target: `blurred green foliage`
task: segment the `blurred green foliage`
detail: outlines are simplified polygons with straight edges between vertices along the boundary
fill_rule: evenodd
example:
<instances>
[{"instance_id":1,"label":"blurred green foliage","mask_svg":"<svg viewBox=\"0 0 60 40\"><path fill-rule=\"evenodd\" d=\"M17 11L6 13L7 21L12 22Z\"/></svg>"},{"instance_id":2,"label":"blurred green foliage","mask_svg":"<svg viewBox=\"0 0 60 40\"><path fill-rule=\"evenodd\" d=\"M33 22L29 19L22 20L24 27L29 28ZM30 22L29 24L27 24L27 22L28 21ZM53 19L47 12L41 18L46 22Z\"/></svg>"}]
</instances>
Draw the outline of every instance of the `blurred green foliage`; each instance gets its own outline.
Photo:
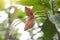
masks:
<instances>
[{"instance_id":1,"label":"blurred green foliage","mask_svg":"<svg viewBox=\"0 0 60 40\"><path fill-rule=\"evenodd\" d=\"M37 24L43 23L43 26L42 27L38 26L38 28L41 28L42 30L41 31L43 31L44 34L43 37L38 38L38 40L53 40L53 36L56 34L58 29L57 30L55 28L52 28L56 26L57 29L57 26L60 26L60 18L59 19L60 15L58 14L53 16L50 16L47 19L46 14L44 13L44 11L43 12L40 11L44 10L40 0L10 0L10 8L11 8L12 4L16 4L16 5L19 4L19 5L23 5L23 6L32 6L33 8L32 9L33 10L33 13L37 12L34 16L35 17L35 21ZM12 14L10 12L7 12L8 16L11 16L9 17L10 22L12 23L15 19L20 18L20 19L25 19L26 15L25 12L22 11L21 9L19 9L17 7L13 7L15 10L14 10L14 13ZM51 15L51 11L52 9L51 9L51 6L52 5L51 2L52 0L43 0L44 4L45 4L47 13L49 14L48 12L50 12ZM6 31L9 28L7 27L7 23L8 21L5 20L4 22L0 24L0 33L1 31ZM13 30L10 32L10 35L11 35L10 38L12 38L11 40L15 40L14 38L19 38L17 30ZM53 1L54 2L54 12L57 11L60 8L60 0L55 0ZM5 11L8 10L9 8L8 8L5 10L5 6L6 5L4 0L0 0L0 10L4 10ZM29 31L31 36L34 36L32 32L33 30L35 30L35 29L33 29ZM0 35L0 40L4 40L4 35ZM38 12L39 10L40 12ZM51 18L50 20L49 18ZM58 27L60 29L60 27ZM52 25L55 24L55 25ZM18 39L15 39L18 40ZM54 13L54 14L56 14ZM50 21L52 21L50 22ZM51 23L51 22L53 22ZM47 15L48 16L48 15ZM22 21L23 22L23 21Z\"/></svg>"}]
</instances>

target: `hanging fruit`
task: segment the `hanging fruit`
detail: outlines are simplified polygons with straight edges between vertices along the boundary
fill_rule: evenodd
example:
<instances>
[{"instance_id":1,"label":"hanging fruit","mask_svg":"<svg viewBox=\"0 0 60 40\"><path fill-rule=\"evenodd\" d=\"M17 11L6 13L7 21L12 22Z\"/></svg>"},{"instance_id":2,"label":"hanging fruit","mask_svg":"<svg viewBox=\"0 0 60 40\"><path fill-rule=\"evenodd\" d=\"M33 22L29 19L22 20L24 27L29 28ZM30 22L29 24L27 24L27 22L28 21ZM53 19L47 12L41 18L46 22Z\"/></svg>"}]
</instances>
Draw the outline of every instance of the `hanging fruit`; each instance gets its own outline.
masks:
<instances>
[{"instance_id":1,"label":"hanging fruit","mask_svg":"<svg viewBox=\"0 0 60 40\"><path fill-rule=\"evenodd\" d=\"M24 30L26 30L32 28L34 25L34 19L35 18L31 17L27 19Z\"/></svg>"},{"instance_id":2,"label":"hanging fruit","mask_svg":"<svg viewBox=\"0 0 60 40\"><path fill-rule=\"evenodd\" d=\"M25 7L25 11L27 16L28 16L24 29L25 30L27 30L33 27L34 25L34 17L32 9Z\"/></svg>"},{"instance_id":3,"label":"hanging fruit","mask_svg":"<svg viewBox=\"0 0 60 40\"><path fill-rule=\"evenodd\" d=\"M25 7L25 11L27 16L31 17L35 17L34 16L32 9Z\"/></svg>"}]
</instances>

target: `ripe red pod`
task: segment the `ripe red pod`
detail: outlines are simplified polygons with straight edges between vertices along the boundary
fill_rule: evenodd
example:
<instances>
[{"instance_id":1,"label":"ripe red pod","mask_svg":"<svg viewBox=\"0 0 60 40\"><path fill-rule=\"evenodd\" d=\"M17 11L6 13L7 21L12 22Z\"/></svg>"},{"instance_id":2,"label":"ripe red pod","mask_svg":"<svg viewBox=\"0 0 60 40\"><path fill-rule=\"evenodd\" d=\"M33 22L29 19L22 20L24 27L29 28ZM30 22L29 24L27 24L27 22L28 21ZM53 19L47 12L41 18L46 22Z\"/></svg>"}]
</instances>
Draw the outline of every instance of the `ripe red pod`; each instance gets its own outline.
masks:
<instances>
[{"instance_id":1,"label":"ripe red pod","mask_svg":"<svg viewBox=\"0 0 60 40\"><path fill-rule=\"evenodd\" d=\"M24 30L26 30L32 28L34 25L34 18L33 17L29 17L26 22Z\"/></svg>"},{"instance_id":2,"label":"ripe red pod","mask_svg":"<svg viewBox=\"0 0 60 40\"><path fill-rule=\"evenodd\" d=\"M32 9L25 7L25 9L26 15L30 17L34 17Z\"/></svg>"},{"instance_id":3,"label":"ripe red pod","mask_svg":"<svg viewBox=\"0 0 60 40\"><path fill-rule=\"evenodd\" d=\"M25 26L24 30L26 30L33 27L34 25L34 16L32 10L32 9L25 7L25 11L27 16L28 16Z\"/></svg>"}]
</instances>

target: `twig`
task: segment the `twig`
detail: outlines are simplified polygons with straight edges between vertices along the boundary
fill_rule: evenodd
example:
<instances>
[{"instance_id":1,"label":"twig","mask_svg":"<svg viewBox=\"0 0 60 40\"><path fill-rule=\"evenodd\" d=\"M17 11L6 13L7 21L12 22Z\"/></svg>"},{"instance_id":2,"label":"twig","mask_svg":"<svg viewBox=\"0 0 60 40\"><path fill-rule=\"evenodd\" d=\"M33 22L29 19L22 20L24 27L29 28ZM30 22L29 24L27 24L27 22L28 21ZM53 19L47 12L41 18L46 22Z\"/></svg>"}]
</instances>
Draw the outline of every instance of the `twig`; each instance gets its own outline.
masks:
<instances>
[{"instance_id":1,"label":"twig","mask_svg":"<svg viewBox=\"0 0 60 40\"><path fill-rule=\"evenodd\" d=\"M13 27L13 25L19 21L21 20L18 20L10 25Z\"/></svg>"},{"instance_id":2,"label":"twig","mask_svg":"<svg viewBox=\"0 0 60 40\"><path fill-rule=\"evenodd\" d=\"M8 21L9 25L6 31L5 38L5 40L9 40L10 36L9 34L11 30L12 26L11 28L11 22L12 24L10 17L11 17L10 10L12 7L17 8L15 6L11 6L8 8L3 10L7 11L6 12L7 13L8 13L8 16L9 20ZM8 12L7 10L8 10L10 11ZM1 9L0 11L2 11Z\"/></svg>"},{"instance_id":3,"label":"twig","mask_svg":"<svg viewBox=\"0 0 60 40\"><path fill-rule=\"evenodd\" d=\"M6 13L8 13L8 19L9 17L8 21L9 25L6 32L5 36L5 40L9 40L9 36L10 28L11 23L10 18L11 16L9 12ZM10 6L9 10L10 12L11 7ZM5 12L7 10L6 8Z\"/></svg>"},{"instance_id":4,"label":"twig","mask_svg":"<svg viewBox=\"0 0 60 40\"><path fill-rule=\"evenodd\" d=\"M51 7L53 14L55 14L54 7L54 0L51 0ZM60 40L60 32L57 31L58 35L58 40ZM55 28L56 30L56 27Z\"/></svg>"},{"instance_id":5,"label":"twig","mask_svg":"<svg viewBox=\"0 0 60 40\"><path fill-rule=\"evenodd\" d=\"M9 38L9 33L10 29L9 31L10 25L10 20L8 21L9 23L9 27L7 28L5 36L5 40L8 40Z\"/></svg>"},{"instance_id":6,"label":"twig","mask_svg":"<svg viewBox=\"0 0 60 40\"><path fill-rule=\"evenodd\" d=\"M16 22L17 24L15 26L18 25L20 23L19 21L21 20L18 20L17 21L10 25L13 27L13 26ZM24 19L24 18L22 20L28 19L26 18ZM18 21L19 23L17 23Z\"/></svg>"},{"instance_id":7,"label":"twig","mask_svg":"<svg viewBox=\"0 0 60 40\"><path fill-rule=\"evenodd\" d=\"M55 1L51 0L51 9L53 14L55 14L54 7L54 2Z\"/></svg>"},{"instance_id":8,"label":"twig","mask_svg":"<svg viewBox=\"0 0 60 40\"><path fill-rule=\"evenodd\" d=\"M41 3L43 7L44 11L44 12L48 18L48 14L47 13L45 4L43 0L40 0Z\"/></svg>"},{"instance_id":9,"label":"twig","mask_svg":"<svg viewBox=\"0 0 60 40\"><path fill-rule=\"evenodd\" d=\"M43 10L39 10L41 11L37 11L32 14L36 15L37 13L44 12L44 10Z\"/></svg>"}]
</instances>

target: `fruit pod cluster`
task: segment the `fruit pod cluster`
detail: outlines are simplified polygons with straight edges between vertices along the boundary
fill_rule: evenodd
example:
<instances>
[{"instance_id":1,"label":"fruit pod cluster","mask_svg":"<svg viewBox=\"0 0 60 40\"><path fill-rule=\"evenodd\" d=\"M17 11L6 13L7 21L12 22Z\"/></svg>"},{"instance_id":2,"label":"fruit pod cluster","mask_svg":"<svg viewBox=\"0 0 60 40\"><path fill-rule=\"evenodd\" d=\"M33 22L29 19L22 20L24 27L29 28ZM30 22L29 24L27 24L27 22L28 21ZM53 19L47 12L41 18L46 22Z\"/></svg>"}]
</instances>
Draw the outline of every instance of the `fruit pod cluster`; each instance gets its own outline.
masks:
<instances>
[{"instance_id":1,"label":"fruit pod cluster","mask_svg":"<svg viewBox=\"0 0 60 40\"><path fill-rule=\"evenodd\" d=\"M25 7L25 11L27 16L28 16L27 20L25 24L24 30L27 30L33 27L34 25L34 15L32 9L31 9L27 7Z\"/></svg>"}]
</instances>

